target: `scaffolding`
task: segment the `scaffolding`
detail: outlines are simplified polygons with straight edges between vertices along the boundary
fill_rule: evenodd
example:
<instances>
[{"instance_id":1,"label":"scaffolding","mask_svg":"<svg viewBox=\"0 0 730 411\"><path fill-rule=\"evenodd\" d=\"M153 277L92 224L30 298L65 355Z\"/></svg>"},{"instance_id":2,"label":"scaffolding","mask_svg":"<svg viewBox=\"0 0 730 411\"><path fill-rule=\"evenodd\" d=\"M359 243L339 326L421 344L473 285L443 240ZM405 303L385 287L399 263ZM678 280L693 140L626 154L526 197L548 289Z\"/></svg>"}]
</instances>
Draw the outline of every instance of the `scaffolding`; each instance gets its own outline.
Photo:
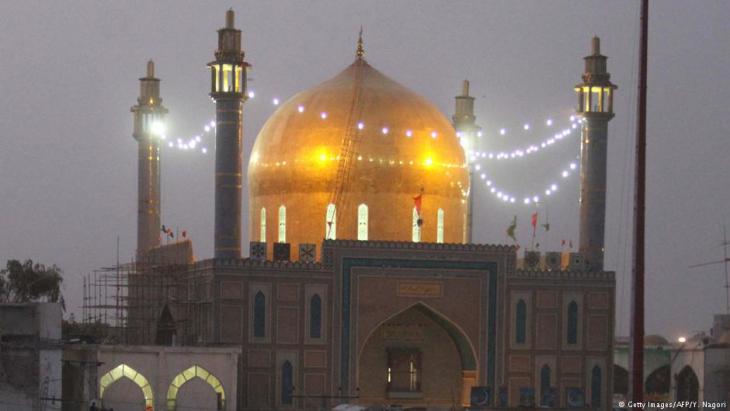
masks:
<instances>
[{"instance_id":1,"label":"scaffolding","mask_svg":"<svg viewBox=\"0 0 730 411\"><path fill-rule=\"evenodd\" d=\"M190 241L184 240L157 247L145 254L142 260L120 263L95 270L85 276L83 284L82 324L87 330L97 326L108 330L102 342L108 342L124 344L138 344L161 343L170 343L167 336L160 335L160 331L175 334L175 330L183 331L185 319L181 318L174 320L168 312L165 318L165 307L174 306L189 306L188 296L192 293L176 291L183 285L182 280L194 258ZM173 322L164 324L166 318Z\"/></svg>"}]
</instances>

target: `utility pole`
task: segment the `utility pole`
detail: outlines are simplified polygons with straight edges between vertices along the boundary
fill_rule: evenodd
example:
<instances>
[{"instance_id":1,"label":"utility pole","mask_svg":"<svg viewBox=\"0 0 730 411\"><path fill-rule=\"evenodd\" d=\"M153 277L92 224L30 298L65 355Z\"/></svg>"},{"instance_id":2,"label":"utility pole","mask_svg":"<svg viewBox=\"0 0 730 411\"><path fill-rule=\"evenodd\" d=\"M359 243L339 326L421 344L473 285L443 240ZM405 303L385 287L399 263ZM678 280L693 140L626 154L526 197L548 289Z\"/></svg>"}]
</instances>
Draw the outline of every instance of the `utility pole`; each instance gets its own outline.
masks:
<instances>
[{"instance_id":1,"label":"utility pole","mask_svg":"<svg viewBox=\"0 0 730 411\"><path fill-rule=\"evenodd\" d=\"M639 404L643 399L643 375L645 319L645 210L646 180L646 125L648 50L648 0L641 0L641 10L639 68L636 143L636 157L635 186L633 251L632 316L630 374L631 400Z\"/></svg>"}]
</instances>

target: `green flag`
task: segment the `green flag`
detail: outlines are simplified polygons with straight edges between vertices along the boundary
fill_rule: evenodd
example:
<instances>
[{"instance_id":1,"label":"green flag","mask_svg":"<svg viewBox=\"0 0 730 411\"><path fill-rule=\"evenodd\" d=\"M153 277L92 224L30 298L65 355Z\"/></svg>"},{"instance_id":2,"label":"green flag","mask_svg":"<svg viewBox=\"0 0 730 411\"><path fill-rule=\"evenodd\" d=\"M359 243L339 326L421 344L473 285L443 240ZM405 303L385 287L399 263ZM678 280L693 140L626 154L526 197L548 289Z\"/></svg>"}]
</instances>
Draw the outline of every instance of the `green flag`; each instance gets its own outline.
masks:
<instances>
[{"instance_id":1,"label":"green flag","mask_svg":"<svg viewBox=\"0 0 730 411\"><path fill-rule=\"evenodd\" d=\"M517 224L517 218L516 214L513 218L513 220L509 226L506 231L507 236L513 240L515 243L516 241L515 232Z\"/></svg>"}]
</instances>

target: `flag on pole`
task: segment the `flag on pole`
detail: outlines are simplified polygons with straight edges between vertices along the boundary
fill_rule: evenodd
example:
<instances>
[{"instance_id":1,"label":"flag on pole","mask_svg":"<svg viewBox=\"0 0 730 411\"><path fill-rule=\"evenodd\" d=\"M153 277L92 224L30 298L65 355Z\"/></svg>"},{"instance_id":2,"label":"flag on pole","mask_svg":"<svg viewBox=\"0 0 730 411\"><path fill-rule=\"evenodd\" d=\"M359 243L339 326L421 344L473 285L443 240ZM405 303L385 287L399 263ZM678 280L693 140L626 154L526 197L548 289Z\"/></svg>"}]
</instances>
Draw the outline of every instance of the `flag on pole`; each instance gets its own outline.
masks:
<instances>
[{"instance_id":1,"label":"flag on pole","mask_svg":"<svg viewBox=\"0 0 730 411\"><path fill-rule=\"evenodd\" d=\"M413 198L414 202L414 206L418 215L420 216L422 204L422 198L423 194L422 193L417 196Z\"/></svg>"},{"instance_id":2,"label":"flag on pole","mask_svg":"<svg viewBox=\"0 0 730 411\"><path fill-rule=\"evenodd\" d=\"M531 223L533 230L533 238L535 237L536 233L536 229L538 221L538 212L536 212L531 215Z\"/></svg>"},{"instance_id":3,"label":"flag on pole","mask_svg":"<svg viewBox=\"0 0 730 411\"><path fill-rule=\"evenodd\" d=\"M513 220L506 230L506 235L510 238L515 242L516 242L515 230L516 230L517 222L517 218L516 214L513 218Z\"/></svg>"},{"instance_id":4,"label":"flag on pole","mask_svg":"<svg viewBox=\"0 0 730 411\"><path fill-rule=\"evenodd\" d=\"M415 197L413 197L414 203L414 207L416 211L417 217L417 224L419 227L423 225L423 220L421 217L421 212L423 193L423 188L421 188L420 193Z\"/></svg>"}]
</instances>

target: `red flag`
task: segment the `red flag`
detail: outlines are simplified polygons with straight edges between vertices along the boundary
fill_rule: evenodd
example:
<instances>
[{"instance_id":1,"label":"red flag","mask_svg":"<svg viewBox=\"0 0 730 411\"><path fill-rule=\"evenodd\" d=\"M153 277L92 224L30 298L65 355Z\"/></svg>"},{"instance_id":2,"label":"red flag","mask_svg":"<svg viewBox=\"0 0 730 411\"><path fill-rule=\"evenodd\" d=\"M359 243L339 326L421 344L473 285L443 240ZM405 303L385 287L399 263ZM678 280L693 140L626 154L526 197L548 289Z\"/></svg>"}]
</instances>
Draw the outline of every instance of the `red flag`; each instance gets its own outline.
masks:
<instances>
[{"instance_id":1,"label":"red flag","mask_svg":"<svg viewBox=\"0 0 730 411\"><path fill-rule=\"evenodd\" d=\"M186 230L183 230L181 234L183 238L186 238L187 234Z\"/></svg>"},{"instance_id":2,"label":"red flag","mask_svg":"<svg viewBox=\"0 0 730 411\"><path fill-rule=\"evenodd\" d=\"M533 238L535 237L536 233L536 228L538 221L538 214L536 211L531 217L531 224L533 228Z\"/></svg>"},{"instance_id":3,"label":"red flag","mask_svg":"<svg viewBox=\"0 0 730 411\"><path fill-rule=\"evenodd\" d=\"M422 193L417 196L413 198L414 202L414 206L418 215L420 216L422 203L422 198L423 194Z\"/></svg>"}]
</instances>

